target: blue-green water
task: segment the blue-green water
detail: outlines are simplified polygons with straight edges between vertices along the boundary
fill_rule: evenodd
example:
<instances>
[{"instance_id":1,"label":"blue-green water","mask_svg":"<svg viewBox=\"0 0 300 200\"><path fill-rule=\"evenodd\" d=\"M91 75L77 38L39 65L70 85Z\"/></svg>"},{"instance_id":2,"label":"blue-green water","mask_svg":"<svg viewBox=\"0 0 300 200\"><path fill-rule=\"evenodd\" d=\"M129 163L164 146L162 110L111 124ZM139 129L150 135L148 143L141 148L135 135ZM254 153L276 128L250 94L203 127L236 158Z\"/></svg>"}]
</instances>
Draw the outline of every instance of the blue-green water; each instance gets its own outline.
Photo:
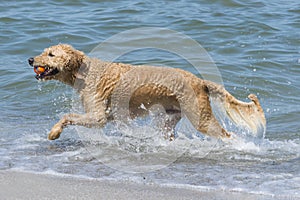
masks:
<instances>
[{"instance_id":1,"label":"blue-green water","mask_svg":"<svg viewBox=\"0 0 300 200\"><path fill-rule=\"evenodd\" d=\"M300 107L300 2L295 0L255 1L249 2L240 0L188 1L141 1L137 0L125 1L55 1L9 1L1 3L0 10L0 111L0 170L13 169L87 176L87 177L129 180L148 183L178 185L187 187L194 186L199 189L234 191L261 194L267 198L271 195L284 198L291 197L300 198L300 125L299 121ZM265 111L267 122L267 130L264 139L255 144L252 140L218 144L205 158L197 156L197 147L188 155L184 156L168 166L156 171L139 174L126 173L106 166L87 153L84 145L74 129L68 127L58 141L47 141L47 133L53 124L65 113L70 112L75 94L69 87L56 82L39 83L34 78L34 73L27 63L27 59L38 54L46 47L60 43L67 43L87 53L100 43L114 35L132 28L159 27L176 31L191 37L205 48L214 61L220 72L226 89L243 101L249 93L257 94ZM145 50L128 56L120 57L119 61L135 64L159 64L190 69L189 64L173 56L167 56L159 51ZM176 43L171 37L166 40Z\"/></svg>"}]
</instances>

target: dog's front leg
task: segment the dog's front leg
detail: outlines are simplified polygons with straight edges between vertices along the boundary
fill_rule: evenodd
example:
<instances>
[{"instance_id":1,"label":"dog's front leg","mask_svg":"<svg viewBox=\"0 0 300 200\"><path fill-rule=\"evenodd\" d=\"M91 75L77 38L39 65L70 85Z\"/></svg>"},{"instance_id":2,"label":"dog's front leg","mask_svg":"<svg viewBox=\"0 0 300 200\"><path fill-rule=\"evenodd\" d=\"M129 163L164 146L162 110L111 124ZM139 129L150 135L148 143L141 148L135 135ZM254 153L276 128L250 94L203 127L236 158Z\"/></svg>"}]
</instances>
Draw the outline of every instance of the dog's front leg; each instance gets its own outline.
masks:
<instances>
[{"instance_id":1,"label":"dog's front leg","mask_svg":"<svg viewBox=\"0 0 300 200\"><path fill-rule=\"evenodd\" d=\"M78 125L87 127L100 126L98 127L104 126L107 120L105 114L101 115L91 114L67 114L57 123L53 126L48 136L49 141L50 140L54 140L60 137L60 135L62 132L64 127L65 127L68 125Z\"/></svg>"}]
</instances>

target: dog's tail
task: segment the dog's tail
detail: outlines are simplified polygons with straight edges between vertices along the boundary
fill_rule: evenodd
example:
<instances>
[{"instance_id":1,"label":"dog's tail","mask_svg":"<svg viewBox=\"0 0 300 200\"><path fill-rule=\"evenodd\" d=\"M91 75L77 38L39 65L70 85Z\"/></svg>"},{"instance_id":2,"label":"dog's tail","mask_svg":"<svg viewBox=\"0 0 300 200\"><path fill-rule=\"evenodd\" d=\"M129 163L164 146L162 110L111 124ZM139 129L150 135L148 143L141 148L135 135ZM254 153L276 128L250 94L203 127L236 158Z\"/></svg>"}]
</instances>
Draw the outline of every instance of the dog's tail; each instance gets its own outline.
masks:
<instances>
[{"instance_id":1,"label":"dog's tail","mask_svg":"<svg viewBox=\"0 0 300 200\"><path fill-rule=\"evenodd\" d=\"M245 127L251 131L255 135L262 132L264 133L266 128L266 121L263 109L262 108L256 95L251 94L247 97L253 102L243 102L237 99L224 89L224 87L213 82L205 80L205 83L208 89L208 91L211 97L216 99L221 102L224 107L226 113L229 118L235 123L239 126Z\"/></svg>"}]
</instances>

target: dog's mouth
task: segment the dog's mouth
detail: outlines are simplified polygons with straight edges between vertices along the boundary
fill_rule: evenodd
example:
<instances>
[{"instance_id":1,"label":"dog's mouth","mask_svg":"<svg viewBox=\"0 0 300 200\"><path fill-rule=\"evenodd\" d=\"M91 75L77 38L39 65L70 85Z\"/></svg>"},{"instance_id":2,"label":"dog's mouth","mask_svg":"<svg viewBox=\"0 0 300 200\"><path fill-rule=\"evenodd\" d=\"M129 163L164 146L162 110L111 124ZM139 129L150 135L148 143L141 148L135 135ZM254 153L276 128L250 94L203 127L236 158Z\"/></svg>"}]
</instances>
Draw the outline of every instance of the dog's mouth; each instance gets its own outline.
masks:
<instances>
[{"instance_id":1,"label":"dog's mouth","mask_svg":"<svg viewBox=\"0 0 300 200\"><path fill-rule=\"evenodd\" d=\"M41 80L47 77L53 76L57 74L58 72L59 74L59 70L56 68L51 68L47 66L34 66L34 71L36 74L35 78L39 80Z\"/></svg>"}]
</instances>

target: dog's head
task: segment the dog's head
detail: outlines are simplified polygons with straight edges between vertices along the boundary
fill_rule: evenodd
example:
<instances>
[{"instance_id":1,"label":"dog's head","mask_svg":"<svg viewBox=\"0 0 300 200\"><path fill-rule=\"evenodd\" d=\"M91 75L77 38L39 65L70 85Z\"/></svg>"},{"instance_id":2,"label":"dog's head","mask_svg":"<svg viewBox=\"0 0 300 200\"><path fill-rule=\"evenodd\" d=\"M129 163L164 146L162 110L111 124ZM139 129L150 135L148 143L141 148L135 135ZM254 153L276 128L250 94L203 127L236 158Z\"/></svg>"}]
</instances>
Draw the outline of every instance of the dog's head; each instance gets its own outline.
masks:
<instances>
[{"instance_id":1,"label":"dog's head","mask_svg":"<svg viewBox=\"0 0 300 200\"><path fill-rule=\"evenodd\" d=\"M81 65L84 58L84 53L75 49L71 46L66 44L59 44L59 45L49 47L49 48L45 49L43 53L33 58L28 59L29 64L34 67L34 70L36 74L36 78L39 80L47 80L56 79L68 84L73 84L76 77L75 76Z\"/></svg>"}]
</instances>

